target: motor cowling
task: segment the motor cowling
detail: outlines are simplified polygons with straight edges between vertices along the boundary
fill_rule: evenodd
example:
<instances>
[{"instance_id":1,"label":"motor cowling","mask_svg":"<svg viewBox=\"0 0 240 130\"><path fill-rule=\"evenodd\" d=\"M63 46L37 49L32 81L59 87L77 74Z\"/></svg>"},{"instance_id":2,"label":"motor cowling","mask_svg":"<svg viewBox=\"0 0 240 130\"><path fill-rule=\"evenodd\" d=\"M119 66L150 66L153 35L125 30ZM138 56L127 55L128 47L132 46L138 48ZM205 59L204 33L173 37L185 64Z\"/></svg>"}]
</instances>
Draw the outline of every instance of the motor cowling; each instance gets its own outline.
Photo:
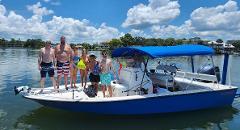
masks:
<instances>
[{"instance_id":1,"label":"motor cowling","mask_svg":"<svg viewBox=\"0 0 240 130\"><path fill-rule=\"evenodd\" d=\"M216 75L218 82L221 80L220 74L220 70L218 66L206 65L204 66L202 66L199 70L198 68L197 72L203 74Z\"/></svg>"}]
</instances>

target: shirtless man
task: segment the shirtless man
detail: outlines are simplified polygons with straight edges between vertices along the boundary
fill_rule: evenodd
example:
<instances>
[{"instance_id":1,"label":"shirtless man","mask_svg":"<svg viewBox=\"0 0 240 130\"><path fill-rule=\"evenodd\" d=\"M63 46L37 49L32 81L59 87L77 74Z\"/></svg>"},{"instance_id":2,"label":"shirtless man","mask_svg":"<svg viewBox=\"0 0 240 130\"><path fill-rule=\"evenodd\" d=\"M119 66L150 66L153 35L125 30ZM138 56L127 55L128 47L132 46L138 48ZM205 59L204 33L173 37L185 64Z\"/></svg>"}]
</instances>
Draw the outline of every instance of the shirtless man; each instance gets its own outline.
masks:
<instances>
[{"instance_id":1,"label":"shirtless man","mask_svg":"<svg viewBox=\"0 0 240 130\"><path fill-rule=\"evenodd\" d=\"M103 57L100 63L101 72L100 77L101 85L103 93L104 98L105 96L105 91L107 87L108 89L108 90L110 97L112 97L112 93L111 82L112 78L111 80L111 72L109 71L113 70L114 74L114 78L115 76L115 71L113 69L112 63L111 58L110 60L107 56L107 52L106 51L102 51L102 57Z\"/></svg>"},{"instance_id":2,"label":"shirtless man","mask_svg":"<svg viewBox=\"0 0 240 130\"><path fill-rule=\"evenodd\" d=\"M40 83L41 88L42 88L40 92L42 92L44 87L46 76L47 72L49 76L52 81L52 83L55 89L56 89L56 82L54 78L54 70L55 58L54 49L51 48L51 43L52 42L48 41L45 43L45 47L41 48L39 55L38 62L38 67L40 71L41 78Z\"/></svg>"},{"instance_id":3,"label":"shirtless man","mask_svg":"<svg viewBox=\"0 0 240 130\"><path fill-rule=\"evenodd\" d=\"M68 90L67 83L68 85L68 77L70 66L70 59L72 59L72 50L70 46L71 45L69 45L65 42L65 38L63 35L60 39L60 41L61 43L56 46L55 49L55 54L57 62L56 66L57 68L57 88L59 88L60 81L62 77L63 74L64 76L64 81L66 90Z\"/></svg>"}]
</instances>

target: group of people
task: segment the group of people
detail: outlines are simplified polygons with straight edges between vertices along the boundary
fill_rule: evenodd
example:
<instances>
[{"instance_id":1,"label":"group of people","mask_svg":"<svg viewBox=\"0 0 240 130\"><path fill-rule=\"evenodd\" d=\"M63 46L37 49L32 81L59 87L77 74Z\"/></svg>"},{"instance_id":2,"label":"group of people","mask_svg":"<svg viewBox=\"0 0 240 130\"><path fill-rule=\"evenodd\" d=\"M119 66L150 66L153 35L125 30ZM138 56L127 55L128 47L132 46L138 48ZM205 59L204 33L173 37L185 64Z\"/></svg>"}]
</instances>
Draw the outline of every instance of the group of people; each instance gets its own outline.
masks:
<instances>
[{"instance_id":1,"label":"group of people","mask_svg":"<svg viewBox=\"0 0 240 130\"><path fill-rule=\"evenodd\" d=\"M87 77L89 74L89 79L96 92L98 91L99 82L101 82L101 86L104 98L106 96L105 92L107 87L109 94L109 96L112 97L112 90L111 85L112 77L110 72L114 72L114 78L116 78L116 74L114 69L110 58L108 58L107 51L102 51L102 57L101 61L97 61L97 56L93 53L87 55L87 49L82 49L81 57L78 52L78 48L75 47L71 48L69 44L67 44L64 35L60 39L60 43L55 48L51 48L51 42L49 41L45 42L45 47L41 48L39 55L38 62L38 66L40 73L41 77L40 84L42 93L44 86L47 73L51 79L55 90L58 91L61 80L63 75L64 79L65 89L68 90L68 76L70 73L70 83L72 88L77 88L76 84L78 71L79 69L81 80L81 85L85 90L87 83ZM54 75L56 69L57 71L57 80L55 80Z\"/></svg>"}]
</instances>

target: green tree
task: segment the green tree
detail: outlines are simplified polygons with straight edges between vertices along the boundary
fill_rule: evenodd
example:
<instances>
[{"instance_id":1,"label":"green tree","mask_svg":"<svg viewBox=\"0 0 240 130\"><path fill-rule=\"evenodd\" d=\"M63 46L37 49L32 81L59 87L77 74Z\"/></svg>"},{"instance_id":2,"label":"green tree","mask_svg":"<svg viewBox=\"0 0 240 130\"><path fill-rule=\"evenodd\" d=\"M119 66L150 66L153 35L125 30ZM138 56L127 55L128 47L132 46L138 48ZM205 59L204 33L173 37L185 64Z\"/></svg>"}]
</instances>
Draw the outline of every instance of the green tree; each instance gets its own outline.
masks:
<instances>
[{"instance_id":1,"label":"green tree","mask_svg":"<svg viewBox=\"0 0 240 130\"><path fill-rule=\"evenodd\" d=\"M121 40L117 39L112 39L112 40L108 42L108 47L109 45L110 49L112 49L123 46L123 42Z\"/></svg>"},{"instance_id":2,"label":"green tree","mask_svg":"<svg viewBox=\"0 0 240 130\"><path fill-rule=\"evenodd\" d=\"M240 40L237 40L232 43L232 44L238 52L239 50L240 52Z\"/></svg>"},{"instance_id":3,"label":"green tree","mask_svg":"<svg viewBox=\"0 0 240 130\"><path fill-rule=\"evenodd\" d=\"M88 43L84 42L83 44L82 42L82 47L88 50L91 49L91 45Z\"/></svg>"},{"instance_id":4,"label":"green tree","mask_svg":"<svg viewBox=\"0 0 240 130\"><path fill-rule=\"evenodd\" d=\"M179 39L175 40L175 42L178 46L179 45L183 44L183 40L182 39Z\"/></svg>"},{"instance_id":5,"label":"green tree","mask_svg":"<svg viewBox=\"0 0 240 130\"><path fill-rule=\"evenodd\" d=\"M144 37L136 36L138 37L134 37L134 45L144 45L145 38Z\"/></svg>"},{"instance_id":6,"label":"green tree","mask_svg":"<svg viewBox=\"0 0 240 130\"><path fill-rule=\"evenodd\" d=\"M164 40L166 41L165 42L164 45L167 46L172 46L176 44L174 43L176 43L174 38L168 38Z\"/></svg>"},{"instance_id":7,"label":"green tree","mask_svg":"<svg viewBox=\"0 0 240 130\"><path fill-rule=\"evenodd\" d=\"M134 39L131 35L131 34L128 33L124 35L125 36L120 37L121 42L122 40L123 46L129 46L134 45Z\"/></svg>"}]
</instances>

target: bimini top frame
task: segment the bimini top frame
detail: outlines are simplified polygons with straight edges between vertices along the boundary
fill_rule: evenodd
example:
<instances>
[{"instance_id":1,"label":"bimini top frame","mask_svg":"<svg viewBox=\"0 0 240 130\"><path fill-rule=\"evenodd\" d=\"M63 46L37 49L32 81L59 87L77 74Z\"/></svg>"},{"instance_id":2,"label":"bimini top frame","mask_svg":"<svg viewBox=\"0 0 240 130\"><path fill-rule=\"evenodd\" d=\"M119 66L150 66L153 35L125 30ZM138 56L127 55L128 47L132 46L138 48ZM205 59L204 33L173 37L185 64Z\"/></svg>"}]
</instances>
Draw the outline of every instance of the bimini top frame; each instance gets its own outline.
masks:
<instances>
[{"instance_id":1,"label":"bimini top frame","mask_svg":"<svg viewBox=\"0 0 240 130\"><path fill-rule=\"evenodd\" d=\"M200 45L179 45L175 46L156 46L138 47L124 47L113 50L112 55L114 57L125 57L130 56L143 55L148 56L151 58L165 57L174 56L185 56L204 55L210 55L214 54L214 50L211 48L206 46Z\"/></svg>"}]
</instances>

